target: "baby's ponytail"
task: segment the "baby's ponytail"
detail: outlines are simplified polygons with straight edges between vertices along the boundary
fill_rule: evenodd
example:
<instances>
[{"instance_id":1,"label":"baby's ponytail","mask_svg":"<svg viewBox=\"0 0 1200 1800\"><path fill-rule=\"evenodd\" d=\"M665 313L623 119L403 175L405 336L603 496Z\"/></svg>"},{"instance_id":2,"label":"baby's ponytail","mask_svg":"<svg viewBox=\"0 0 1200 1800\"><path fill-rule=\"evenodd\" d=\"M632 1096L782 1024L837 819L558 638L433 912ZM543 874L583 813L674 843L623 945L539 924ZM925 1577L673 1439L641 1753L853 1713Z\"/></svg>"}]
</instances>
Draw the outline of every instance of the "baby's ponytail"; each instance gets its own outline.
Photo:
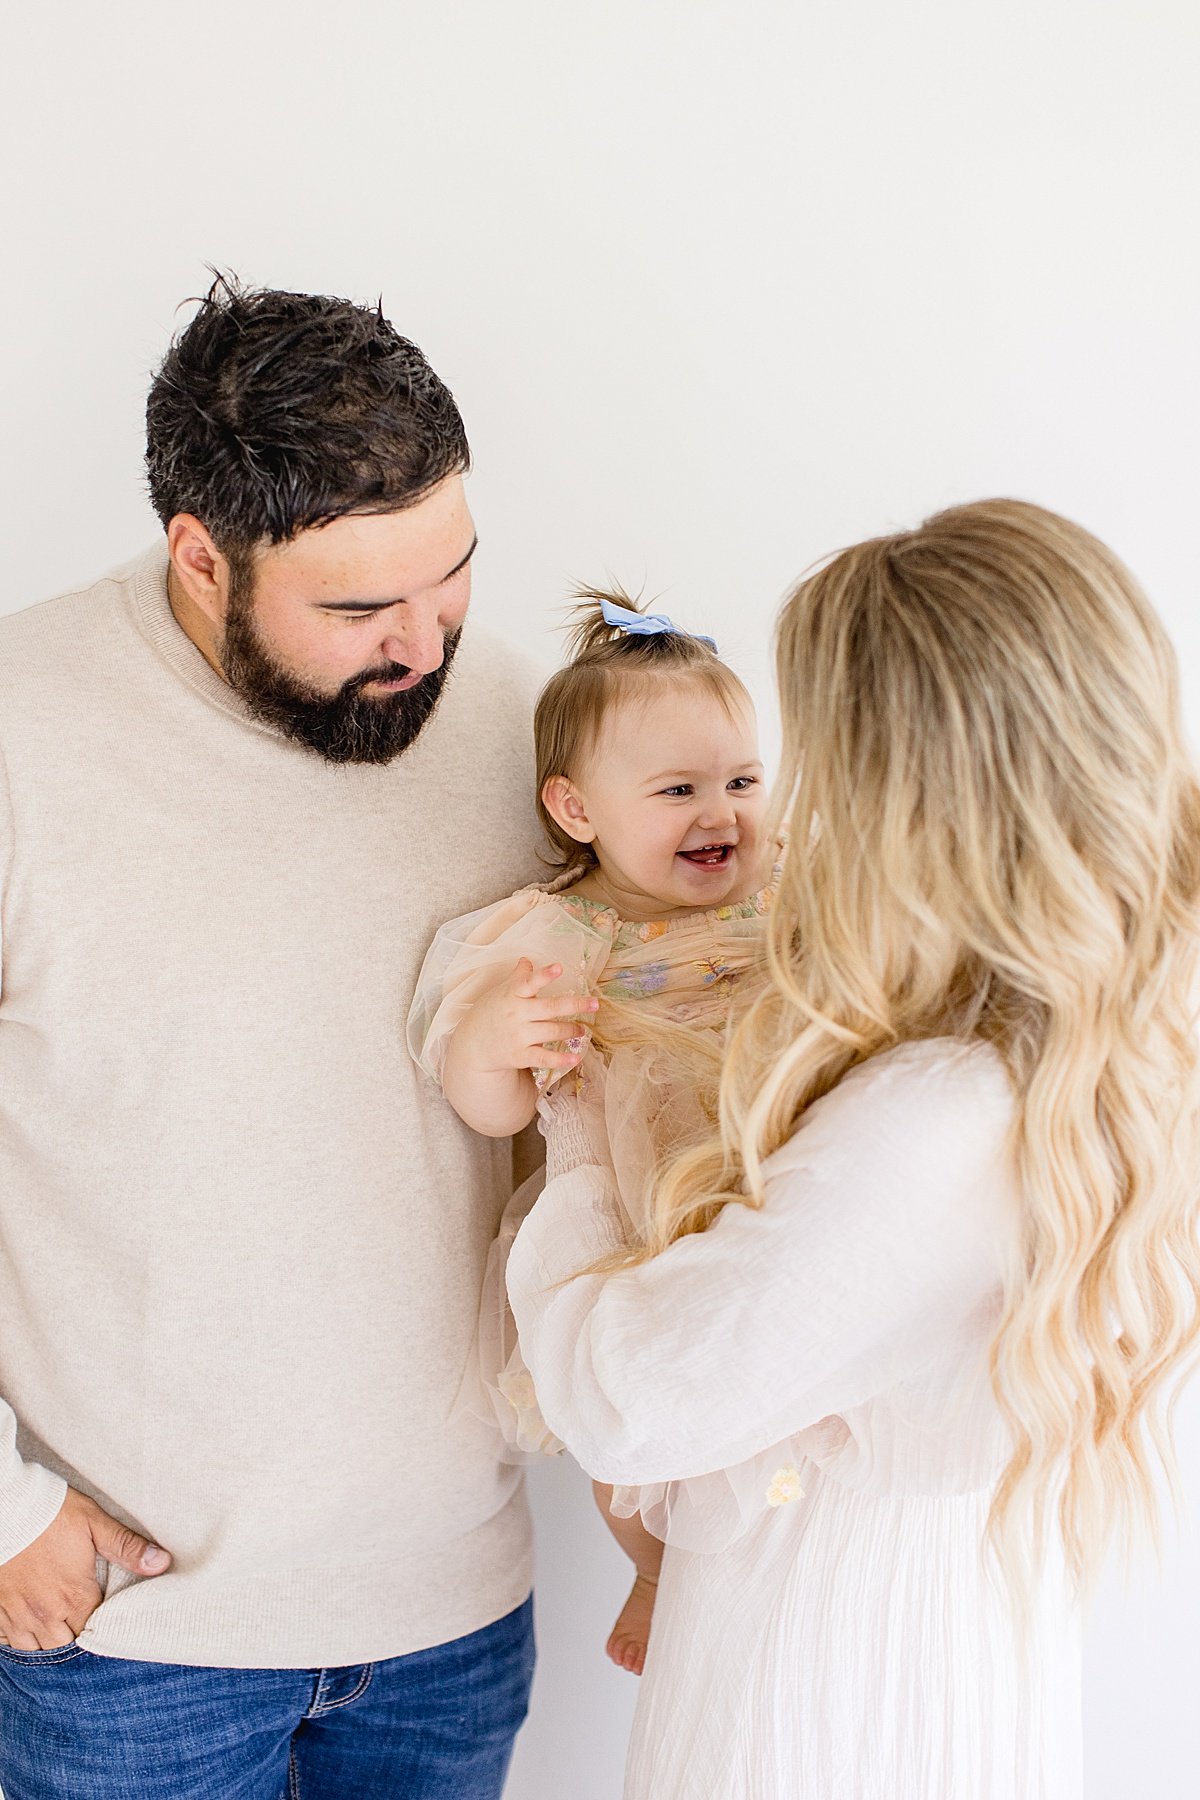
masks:
<instances>
[{"instance_id":1,"label":"baby's ponytail","mask_svg":"<svg viewBox=\"0 0 1200 1800\"><path fill-rule=\"evenodd\" d=\"M607 590L580 585L573 589L569 611L572 616L567 638L568 666L617 660L633 667L661 668L672 666L682 669L705 666L716 660L716 645L711 638L691 635L661 614L650 613L619 587Z\"/></svg>"}]
</instances>

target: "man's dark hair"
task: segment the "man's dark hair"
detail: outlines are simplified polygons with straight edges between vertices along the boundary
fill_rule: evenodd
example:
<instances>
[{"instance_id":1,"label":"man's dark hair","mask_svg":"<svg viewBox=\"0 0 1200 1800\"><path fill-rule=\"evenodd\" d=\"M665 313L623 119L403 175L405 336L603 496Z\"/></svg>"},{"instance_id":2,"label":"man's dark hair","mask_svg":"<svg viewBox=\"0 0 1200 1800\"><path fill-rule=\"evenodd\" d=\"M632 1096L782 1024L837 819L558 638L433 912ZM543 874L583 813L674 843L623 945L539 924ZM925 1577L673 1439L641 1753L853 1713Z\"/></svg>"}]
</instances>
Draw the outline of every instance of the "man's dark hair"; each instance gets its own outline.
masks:
<instances>
[{"instance_id":1,"label":"man's dark hair","mask_svg":"<svg viewBox=\"0 0 1200 1800\"><path fill-rule=\"evenodd\" d=\"M414 503L445 477L469 468L470 454L462 420L452 395L415 345L397 333L380 310L325 296L242 287L235 278L218 275L191 322L173 342L151 386L147 406L147 468L151 501L164 526L180 511L196 515L223 553L241 561L258 542L283 543L300 531L351 513L398 511Z\"/></svg>"}]
</instances>

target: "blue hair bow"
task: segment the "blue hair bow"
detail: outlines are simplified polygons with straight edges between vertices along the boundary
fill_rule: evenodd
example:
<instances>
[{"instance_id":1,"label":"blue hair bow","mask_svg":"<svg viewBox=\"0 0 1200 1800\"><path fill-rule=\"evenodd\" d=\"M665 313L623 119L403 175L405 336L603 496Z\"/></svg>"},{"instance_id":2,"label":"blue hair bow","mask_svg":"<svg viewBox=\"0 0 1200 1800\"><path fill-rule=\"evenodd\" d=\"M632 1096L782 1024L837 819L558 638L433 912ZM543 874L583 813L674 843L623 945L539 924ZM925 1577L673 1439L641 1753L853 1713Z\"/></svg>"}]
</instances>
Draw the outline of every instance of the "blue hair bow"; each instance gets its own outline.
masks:
<instances>
[{"instance_id":1,"label":"blue hair bow","mask_svg":"<svg viewBox=\"0 0 1200 1800\"><path fill-rule=\"evenodd\" d=\"M662 614L642 614L605 599L600 602L602 617L606 623L631 635L650 635L669 634L689 636L696 636L698 641L708 646L716 653L718 648L715 640L710 637L689 633Z\"/></svg>"}]
</instances>

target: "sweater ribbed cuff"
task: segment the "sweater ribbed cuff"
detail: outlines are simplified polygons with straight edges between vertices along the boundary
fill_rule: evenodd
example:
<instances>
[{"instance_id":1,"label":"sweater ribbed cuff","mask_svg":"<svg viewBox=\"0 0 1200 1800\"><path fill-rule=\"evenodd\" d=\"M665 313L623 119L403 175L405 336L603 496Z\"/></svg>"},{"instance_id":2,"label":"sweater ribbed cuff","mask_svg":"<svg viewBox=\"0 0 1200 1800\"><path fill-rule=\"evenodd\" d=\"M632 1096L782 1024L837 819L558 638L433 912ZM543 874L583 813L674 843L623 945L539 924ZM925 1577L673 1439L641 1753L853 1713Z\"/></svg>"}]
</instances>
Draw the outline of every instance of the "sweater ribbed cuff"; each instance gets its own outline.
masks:
<instances>
[{"instance_id":1,"label":"sweater ribbed cuff","mask_svg":"<svg viewBox=\"0 0 1200 1800\"><path fill-rule=\"evenodd\" d=\"M8 1561L29 1546L57 1518L67 1491L67 1482L41 1465L23 1460L10 1443L0 1461L0 1563ZM10 1411L0 1403L0 1409L12 1419ZM11 1438L11 1432L0 1434Z\"/></svg>"}]
</instances>

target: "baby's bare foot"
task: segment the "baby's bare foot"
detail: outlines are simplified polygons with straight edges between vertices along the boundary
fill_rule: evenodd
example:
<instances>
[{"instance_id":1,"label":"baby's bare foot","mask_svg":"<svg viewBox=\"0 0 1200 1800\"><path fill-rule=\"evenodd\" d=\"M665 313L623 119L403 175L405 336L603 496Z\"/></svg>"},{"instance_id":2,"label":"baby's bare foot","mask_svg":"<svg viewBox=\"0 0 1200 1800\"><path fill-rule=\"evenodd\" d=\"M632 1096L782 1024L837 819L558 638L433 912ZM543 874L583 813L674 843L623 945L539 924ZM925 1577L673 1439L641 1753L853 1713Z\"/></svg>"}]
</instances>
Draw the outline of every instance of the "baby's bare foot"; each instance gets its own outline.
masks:
<instances>
[{"instance_id":1,"label":"baby's bare foot","mask_svg":"<svg viewBox=\"0 0 1200 1800\"><path fill-rule=\"evenodd\" d=\"M643 1671L656 1592L656 1582L638 1575L606 1645L607 1656L619 1667L640 1676Z\"/></svg>"}]
</instances>

